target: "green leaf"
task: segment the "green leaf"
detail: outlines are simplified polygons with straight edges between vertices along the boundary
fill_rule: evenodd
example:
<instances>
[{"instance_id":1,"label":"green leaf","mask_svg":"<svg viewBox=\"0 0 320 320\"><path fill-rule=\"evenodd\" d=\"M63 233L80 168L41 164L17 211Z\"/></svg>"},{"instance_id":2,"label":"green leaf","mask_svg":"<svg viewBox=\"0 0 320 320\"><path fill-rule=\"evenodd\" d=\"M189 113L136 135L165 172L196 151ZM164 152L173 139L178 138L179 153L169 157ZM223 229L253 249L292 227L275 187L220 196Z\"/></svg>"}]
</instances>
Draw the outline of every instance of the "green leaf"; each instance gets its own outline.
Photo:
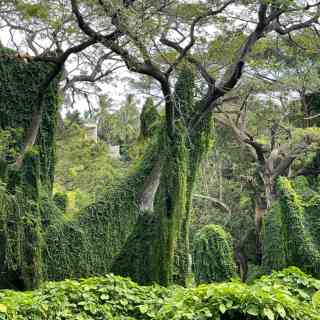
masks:
<instances>
[{"instance_id":1,"label":"green leaf","mask_svg":"<svg viewBox=\"0 0 320 320\"><path fill-rule=\"evenodd\" d=\"M274 320L275 318L273 311L269 308L264 308L264 309L263 311L265 316L270 320Z\"/></svg>"},{"instance_id":2,"label":"green leaf","mask_svg":"<svg viewBox=\"0 0 320 320\"><path fill-rule=\"evenodd\" d=\"M315 307L320 307L320 291L316 292L312 297L312 302Z\"/></svg>"},{"instance_id":3,"label":"green leaf","mask_svg":"<svg viewBox=\"0 0 320 320\"><path fill-rule=\"evenodd\" d=\"M224 304L220 304L219 307L220 312L223 314L227 311L225 310L227 310L225 305Z\"/></svg>"},{"instance_id":4,"label":"green leaf","mask_svg":"<svg viewBox=\"0 0 320 320\"><path fill-rule=\"evenodd\" d=\"M0 312L2 313L6 313L7 311L7 306L3 304L0 304Z\"/></svg>"},{"instance_id":5,"label":"green leaf","mask_svg":"<svg viewBox=\"0 0 320 320\"><path fill-rule=\"evenodd\" d=\"M249 307L247 309L247 313L251 315L256 316L259 314L259 308L255 305L251 304L253 305L249 305Z\"/></svg>"},{"instance_id":6,"label":"green leaf","mask_svg":"<svg viewBox=\"0 0 320 320\"><path fill-rule=\"evenodd\" d=\"M148 306L144 305L140 305L139 308L140 312L143 314L147 313L148 309Z\"/></svg>"},{"instance_id":7,"label":"green leaf","mask_svg":"<svg viewBox=\"0 0 320 320\"><path fill-rule=\"evenodd\" d=\"M285 318L286 316L286 312L284 308L281 304L277 304L276 309L276 310L282 318Z\"/></svg>"},{"instance_id":8,"label":"green leaf","mask_svg":"<svg viewBox=\"0 0 320 320\"><path fill-rule=\"evenodd\" d=\"M109 295L105 294L103 294L100 296L101 300L109 300Z\"/></svg>"}]
</instances>

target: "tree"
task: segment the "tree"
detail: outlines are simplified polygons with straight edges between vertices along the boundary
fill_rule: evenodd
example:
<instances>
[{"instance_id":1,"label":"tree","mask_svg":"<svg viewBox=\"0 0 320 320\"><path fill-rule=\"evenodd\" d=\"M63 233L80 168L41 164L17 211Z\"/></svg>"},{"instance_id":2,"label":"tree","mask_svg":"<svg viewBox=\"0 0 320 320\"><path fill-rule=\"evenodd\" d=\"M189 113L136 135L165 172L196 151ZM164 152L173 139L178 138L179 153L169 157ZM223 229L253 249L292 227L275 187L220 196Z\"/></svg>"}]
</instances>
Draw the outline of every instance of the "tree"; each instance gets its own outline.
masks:
<instances>
[{"instance_id":1,"label":"tree","mask_svg":"<svg viewBox=\"0 0 320 320\"><path fill-rule=\"evenodd\" d=\"M108 185L114 183L115 178L119 176L120 169L125 170L124 166L116 159L112 159L109 152L108 147L103 141L96 142L87 137L85 129L74 122L72 125L67 125L63 134L58 135L57 140L57 161L55 173L55 182L54 187L57 191L67 193L72 201L67 209L70 214L77 212L95 201L97 194Z\"/></svg>"},{"instance_id":2,"label":"tree","mask_svg":"<svg viewBox=\"0 0 320 320\"><path fill-rule=\"evenodd\" d=\"M29 61L42 61L51 65L51 70L38 86L38 92L34 98L32 116L32 121L24 136L24 140L22 149L16 160L16 166L21 167L24 155L27 150L35 144L38 135L46 105L45 101L45 94L52 82L64 78L66 81L65 90L75 88L75 83L83 81L94 83L98 79L102 79L109 75L114 66L102 73L101 66L109 55L104 53L104 56L89 60L90 62L85 65L89 72L80 71L81 75L75 75L71 79L67 76L70 72L65 68L65 64L71 55L79 54L97 42L91 39L87 40L78 33L74 31L70 25L71 11L67 12L65 3L58 0L53 0L47 2L47 7L43 6L41 1L36 2L24 2L8 1L0 4L0 19L3 26L9 29L12 35L19 30L20 36L24 37L25 43L22 48L29 51L26 53L11 51L4 56L15 57ZM39 39L46 37L47 43L46 47L39 45ZM15 36L10 37L15 48L21 48L15 41ZM110 38L117 37L118 33L111 33ZM74 96L74 91L81 92L81 89L72 91L72 96ZM82 57L85 58L87 54L83 53ZM86 92L83 96L87 97Z\"/></svg>"},{"instance_id":3,"label":"tree","mask_svg":"<svg viewBox=\"0 0 320 320\"><path fill-rule=\"evenodd\" d=\"M127 180L130 191L122 183L123 191L116 190L87 210L74 221L74 227L65 224L53 225L47 235L46 266L50 275L54 269L59 275L69 272L79 275L91 273L93 264L98 272L104 272L117 257L124 263L120 271L114 263L112 267L118 272L135 276L142 282L157 282L167 285L172 282L175 256L180 257L178 266L181 284L185 281L189 258L188 230L194 181L202 158L210 145L211 113L238 83L243 73L245 64L254 47L262 38L275 33L286 35L315 24L319 17L318 4L304 6L295 2L285 3L258 1L251 1L246 4L252 22L248 27L241 42L233 51L229 65L222 68L222 76L218 78L218 69L211 71L210 61L202 61L195 50L203 29L213 21L227 29L230 24L227 18L231 6L242 9L241 5L233 0L215 4L209 3L184 4L177 1L172 2L133 1L129 3L101 1L93 2L70 0L77 25L86 37L85 41L64 51L57 59L50 59L54 64L54 71L41 88L42 95L47 85L59 73L70 53L81 51L90 45L97 44L105 51L121 59L129 70L152 78L157 81L162 92L165 111L165 120L162 135L151 142L151 157L147 151L138 171ZM112 237L104 232L116 219L115 208L121 211L128 221L113 225L112 234L121 239L109 251L102 246ZM31 125L33 138L26 144L33 145L41 113L42 103L36 103L36 125ZM200 97L194 101L194 79L196 75L200 81ZM154 197L147 207L143 206L144 194L151 189ZM152 232L143 235L141 228L149 225ZM109 261L102 264L96 258L102 256ZM62 273L57 262L62 262L66 269ZM69 248L73 255L65 256L65 248ZM96 242L95 230L100 237L101 242ZM115 195L120 195L128 201L121 201ZM61 246L55 242L57 238L61 239ZM101 218L106 225L101 229ZM177 15L177 23L171 19ZM205 82L207 89L201 90ZM127 222L134 223L134 229ZM184 75L176 78L177 73Z\"/></svg>"},{"instance_id":4,"label":"tree","mask_svg":"<svg viewBox=\"0 0 320 320\"><path fill-rule=\"evenodd\" d=\"M192 7L199 10L195 17L188 20L188 15L183 11L179 16L180 3L175 3L169 7L160 2L157 6L150 5L149 10L145 10L144 2L135 1L129 9L119 3L115 11L107 2L101 1L97 5L111 20L115 28L121 30L123 37L131 46L130 51L118 41L109 41L99 32L87 23L80 11L77 0L72 0L72 8L80 28L89 37L96 39L103 45L121 57L129 70L152 77L159 82L165 103L165 133L166 137L164 149L169 151L179 147L181 140L177 124L183 122L188 137L194 138L205 131L213 109L219 104L219 100L235 87L241 77L246 59L255 45L259 40L272 32L284 35L312 25L319 19L319 13L315 10L312 17L302 22L290 23L297 12L307 12L314 9L319 5L302 7L294 3L288 5L275 2L254 1L247 6L254 11L253 6L258 5L253 29L248 32L242 43L233 54L230 66L226 68L220 82L217 82L207 69L191 52L197 41L196 32L198 25L224 14L230 5L236 1L227 1L214 9L208 4L201 7ZM190 202L193 187L182 190L178 187L175 191L171 189L173 180L164 170L161 175L162 187L160 182L159 193L163 195L164 204L161 209L158 241L161 249L153 259L159 264L159 274L155 274L155 279L161 283L167 284L171 282L174 251L177 235L176 229L183 220L180 210L174 208L184 196ZM207 84L208 90L192 109L191 114L179 112L179 107L170 84L170 78L174 70L180 65L183 60L186 60L198 70ZM138 23L143 18L152 20L155 12L162 14L168 9L174 11L181 20L181 25L187 27L188 33L183 32L183 27L177 30L183 34L183 39L186 44L183 48L180 42L171 40L169 32L175 32L175 26L170 19L159 20L155 27L151 24L142 25ZM168 63L166 68L159 65L152 54L158 47L154 45L160 36L160 44L174 51L174 59ZM182 161L175 154L180 153L175 149L175 153L169 152L170 158L164 157L169 164L175 156L177 164ZM182 163L180 167L170 168L174 170L183 169ZM288 23L284 26L280 23L284 21ZM135 21L136 25L132 25L131 21ZM149 36L143 38L143 33ZM293 17L289 14L293 11ZM193 168L195 173L197 168Z\"/></svg>"}]
</instances>

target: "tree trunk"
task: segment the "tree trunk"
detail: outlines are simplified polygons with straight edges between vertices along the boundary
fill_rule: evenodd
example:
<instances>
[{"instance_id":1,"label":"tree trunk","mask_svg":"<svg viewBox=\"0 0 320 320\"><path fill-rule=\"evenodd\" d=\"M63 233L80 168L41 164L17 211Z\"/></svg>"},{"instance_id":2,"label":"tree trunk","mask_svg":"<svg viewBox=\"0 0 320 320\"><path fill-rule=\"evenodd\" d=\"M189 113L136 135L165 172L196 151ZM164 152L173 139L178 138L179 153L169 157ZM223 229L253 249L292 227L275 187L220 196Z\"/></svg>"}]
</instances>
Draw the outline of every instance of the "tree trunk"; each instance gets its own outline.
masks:
<instances>
[{"instance_id":1,"label":"tree trunk","mask_svg":"<svg viewBox=\"0 0 320 320\"><path fill-rule=\"evenodd\" d=\"M276 192L275 179L271 176L273 175L269 174L265 173L263 177L264 182L265 186L265 190L266 202L267 209L269 209L272 205L276 197Z\"/></svg>"}]
</instances>

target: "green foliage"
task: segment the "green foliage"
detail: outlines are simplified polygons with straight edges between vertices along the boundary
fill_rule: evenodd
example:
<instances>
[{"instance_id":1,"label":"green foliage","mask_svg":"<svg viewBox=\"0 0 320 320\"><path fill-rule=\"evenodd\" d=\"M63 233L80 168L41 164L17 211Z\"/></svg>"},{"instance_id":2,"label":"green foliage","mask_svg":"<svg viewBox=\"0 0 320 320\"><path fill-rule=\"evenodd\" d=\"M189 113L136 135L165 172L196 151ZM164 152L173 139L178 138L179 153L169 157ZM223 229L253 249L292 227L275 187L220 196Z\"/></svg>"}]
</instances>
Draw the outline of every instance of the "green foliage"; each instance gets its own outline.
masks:
<instances>
[{"instance_id":1,"label":"green foliage","mask_svg":"<svg viewBox=\"0 0 320 320\"><path fill-rule=\"evenodd\" d=\"M140 115L139 111L136 105L136 102L133 95L128 95L126 101L118 111L112 112L111 107L110 101L102 98L100 100L100 109L96 116L98 121L98 134L101 139L113 145L129 145L133 143L139 134L139 127L140 123L139 119Z\"/></svg>"},{"instance_id":2,"label":"green foliage","mask_svg":"<svg viewBox=\"0 0 320 320\"><path fill-rule=\"evenodd\" d=\"M38 88L51 69L51 65L46 63L38 62L31 62L27 63L20 59L16 59L13 52L7 49L1 49L0 53L9 53L13 55L0 59L0 78L3 80L0 84L0 131L10 133L10 150L16 154L20 150L26 130L30 126L32 112L38 92ZM51 190L53 182L55 151L54 144L56 125L56 117L58 104L57 89L57 81L54 81L49 87L48 92L45 98L46 110L43 115L42 121L38 138L36 144L39 150L41 171L40 172L42 184Z\"/></svg>"},{"instance_id":3,"label":"green foliage","mask_svg":"<svg viewBox=\"0 0 320 320\"><path fill-rule=\"evenodd\" d=\"M206 155L208 151L212 146L212 118L210 113L207 118L203 120L197 132L190 134L185 132L186 137L184 137L186 146L187 156L185 160L187 166L186 170L187 180L185 199L185 212L182 216L182 220L179 227L179 233L177 246L175 263L176 273L176 282L187 286L186 279L190 278L190 267L189 256L191 255L189 233L192 211L192 196L195 183L199 170L201 162ZM188 65L184 65L180 73L176 84L175 93L175 112L180 121L183 128L190 118L196 108L201 107L194 100L195 79L193 70Z\"/></svg>"},{"instance_id":4,"label":"green foliage","mask_svg":"<svg viewBox=\"0 0 320 320\"><path fill-rule=\"evenodd\" d=\"M61 319L77 319L81 320L106 319L122 320L137 319L151 319L156 316L155 311L159 309L163 300L169 293L167 289L155 286L153 287L141 287L128 279L110 275L103 277L91 278L79 281L68 280L56 283L50 282L44 285L38 290L33 292L19 293L7 291L0 293L0 319L18 319L28 319L32 320L49 319L56 320Z\"/></svg>"},{"instance_id":5,"label":"green foliage","mask_svg":"<svg viewBox=\"0 0 320 320\"><path fill-rule=\"evenodd\" d=\"M280 178L278 184L279 193L280 199L268 213L265 220L264 233L264 249L263 264L268 271L281 268L285 266L294 265L314 275L320 275L320 256L319 237L318 233L319 229L319 223L318 210L320 201L318 193L310 189L308 182L304 177L299 177L292 181L285 178Z\"/></svg>"},{"instance_id":6,"label":"green foliage","mask_svg":"<svg viewBox=\"0 0 320 320\"><path fill-rule=\"evenodd\" d=\"M0 183L2 180L2 182L6 181L8 172L8 165L6 160L0 158Z\"/></svg>"},{"instance_id":7,"label":"green foliage","mask_svg":"<svg viewBox=\"0 0 320 320\"><path fill-rule=\"evenodd\" d=\"M65 193L58 192L54 194L53 200L55 204L61 211L65 213L68 206L68 195Z\"/></svg>"},{"instance_id":8,"label":"green foliage","mask_svg":"<svg viewBox=\"0 0 320 320\"><path fill-rule=\"evenodd\" d=\"M306 275L296 268L290 268L258 280L251 286L235 281L225 283L205 285L190 289L179 287L165 288L157 286L140 286L128 279L113 275L84 279L78 281L66 280L62 282L48 282L35 291L29 292L16 292L7 290L0 292L0 320L60 320L64 319L93 320L109 319L113 320L161 320L214 319L231 320L235 319L266 320L283 319L302 320L318 320L320 308L318 303L319 299L319 281Z\"/></svg>"},{"instance_id":9,"label":"green foliage","mask_svg":"<svg viewBox=\"0 0 320 320\"><path fill-rule=\"evenodd\" d=\"M10 128L6 130L0 130L0 159L5 160L9 160L9 161L16 158L18 154L17 141L21 141L22 133L20 128L20 130L18 129Z\"/></svg>"},{"instance_id":10,"label":"green foliage","mask_svg":"<svg viewBox=\"0 0 320 320\"><path fill-rule=\"evenodd\" d=\"M208 147L210 139L208 138L211 127L211 117L190 139L186 127L186 121L193 109L194 78L191 70L186 67L179 75L176 85L175 95L177 118L174 137L171 139L164 134L159 143L159 155L155 155L156 159L163 164L159 186L156 196L154 208L154 213L148 213L139 219L139 223L129 238L117 262L116 270L121 270L121 274L134 275L136 280L136 275L140 273L139 278L147 282L156 281L164 285L170 284L173 280L182 284L186 284L186 279L190 271L189 262L189 231L191 194L195 177L201 160ZM125 274L122 266L130 266ZM149 231L143 231L142 226Z\"/></svg>"},{"instance_id":11,"label":"green foliage","mask_svg":"<svg viewBox=\"0 0 320 320\"><path fill-rule=\"evenodd\" d=\"M46 275L48 279L63 279L67 277L77 277L98 274L104 274L110 271L117 256L121 254L122 250L135 227L141 213L139 209L139 200L140 192L143 186L145 177L149 175L153 167L159 148L157 138L146 149L144 159L133 165L128 175L119 178L110 185L105 185L104 190L98 194L96 200L93 204L67 219L58 219L48 227L46 234L46 247L44 261L46 268ZM129 271L134 269L132 262L128 260L125 266ZM142 269L138 279L144 281L145 275ZM128 257L131 252L126 252Z\"/></svg>"},{"instance_id":12,"label":"green foliage","mask_svg":"<svg viewBox=\"0 0 320 320\"><path fill-rule=\"evenodd\" d=\"M306 274L296 267L289 267L289 268L273 273L269 276L264 276L260 279L256 281L256 283L263 284L271 286L281 286L295 296L302 302L312 302L312 298L320 289L320 280L316 279L311 276Z\"/></svg>"},{"instance_id":13,"label":"green foliage","mask_svg":"<svg viewBox=\"0 0 320 320\"><path fill-rule=\"evenodd\" d=\"M263 245L262 252L263 255L262 260L262 264L265 269L265 271L270 272L273 270L279 270L286 266L286 258L284 233L282 229L282 214L280 204L276 201L268 211L268 212L264 219L263 223L262 234L262 241Z\"/></svg>"},{"instance_id":14,"label":"green foliage","mask_svg":"<svg viewBox=\"0 0 320 320\"><path fill-rule=\"evenodd\" d=\"M42 279L43 273L42 256L43 240L41 232L41 219L39 205L39 178L40 170L39 155L35 150L30 150L26 153L21 172L21 179L16 180L14 194L8 194L5 190L1 190L0 209L1 225L0 229L3 240L1 247L2 254L1 261L1 270L2 276L0 279L1 286L11 286L17 282L17 276L20 280L19 289L30 289L39 285Z\"/></svg>"},{"instance_id":15,"label":"green foliage","mask_svg":"<svg viewBox=\"0 0 320 320\"><path fill-rule=\"evenodd\" d=\"M186 66L180 71L175 88L175 110L177 118L182 118L183 122L187 123L191 115L194 108L194 95L195 79L194 74L190 67Z\"/></svg>"},{"instance_id":16,"label":"green foliage","mask_svg":"<svg viewBox=\"0 0 320 320\"><path fill-rule=\"evenodd\" d=\"M30 20L33 18L38 18L44 20L48 19L48 11L44 2L46 1L40 1L40 3L31 4L23 1L18 1L16 5L16 9L23 15L25 19Z\"/></svg>"},{"instance_id":17,"label":"green foliage","mask_svg":"<svg viewBox=\"0 0 320 320\"><path fill-rule=\"evenodd\" d=\"M266 274L266 272L264 266L251 263L248 263L248 272L246 280L246 283L250 284L254 282L256 280L262 276Z\"/></svg>"},{"instance_id":18,"label":"green foliage","mask_svg":"<svg viewBox=\"0 0 320 320\"><path fill-rule=\"evenodd\" d=\"M23 288L35 287L43 277L49 279L60 279L100 274L112 271L130 275L140 282L157 281L166 285L172 283L173 273L173 263L177 247L178 236L186 250L180 250L179 255L184 264L188 257L188 238L190 198L194 180L201 159L208 147L210 140L208 136L211 126L211 119L204 121L202 128L193 135L191 143L187 138L187 130L184 121L192 110L193 77L190 73L185 84L189 94L182 90L183 79L179 79L180 87L176 94L186 118L181 117L176 123L175 135L173 141L162 132L151 137L145 146L144 157L132 165L128 174L108 183L98 183L101 187L91 205L72 215L67 213L63 216L51 198L44 193L48 182L43 179L46 173L50 172L49 187L52 180L54 142L54 123L56 108L52 114L46 114L42 123L47 126L40 132L38 151L29 150L21 172L12 171L12 178L7 182L12 194L20 192L27 200L28 207L18 204L15 212L23 212L23 219L16 217L14 227L23 230L11 233L16 245L13 250L21 250L16 255L18 262L10 266L23 280ZM60 140L60 144L62 169L58 169L57 180L68 178L63 176L66 170L73 174L73 178L81 176L76 185L82 188L96 188L97 180L91 183L92 167L106 172L109 164L106 157L107 152L103 144L95 144L86 140L81 130L76 125L69 128L74 133L68 144ZM164 164L155 203L154 217L147 219L147 213L140 211L140 198L146 179L160 160ZM135 108L131 97L120 111L121 121L129 127L135 120ZM19 127L21 117L26 110L22 108L17 115L7 115L8 126ZM148 241L143 242L145 221L153 223ZM133 236L138 247L127 245ZM131 135L125 129L124 140L131 139ZM8 257L15 260L15 255L11 253ZM123 256L120 267L116 263ZM59 186L66 186L68 182L64 181ZM52 162L47 168L47 160ZM103 176L99 170L98 178ZM74 164L76 158L79 162Z\"/></svg>"},{"instance_id":19,"label":"green foliage","mask_svg":"<svg viewBox=\"0 0 320 320\"><path fill-rule=\"evenodd\" d=\"M140 138L146 138L151 137L154 132L154 131L159 125L159 115L155 106L152 98L147 98L143 107L140 117Z\"/></svg>"},{"instance_id":20,"label":"green foliage","mask_svg":"<svg viewBox=\"0 0 320 320\"><path fill-rule=\"evenodd\" d=\"M40 193L49 194L52 188L55 157L54 139L55 139L56 116L58 104L57 93L57 81L52 83L45 98L46 107L43 116L37 140L34 148L27 150L20 170L8 164L14 161L21 148L26 130L30 126L32 111L35 106L39 86L51 70L50 64L35 62L27 63L20 59L16 59L12 50L1 49L1 53L6 53L7 57L0 59L0 75L3 80L0 84L0 130L2 135L8 138L2 149L4 155L0 155L7 162L6 185L1 191L0 224L0 236L2 240L1 249L1 270L0 285L7 287L17 287L21 289L29 289L38 286L43 276L43 262L42 258L43 244L42 218L43 210L40 198Z\"/></svg>"},{"instance_id":21,"label":"green foliage","mask_svg":"<svg viewBox=\"0 0 320 320\"><path fill-rule=\"evenodd\" d=\"M236 266L234 260L231 236L224 231L223 228L217 225L209 225L202 228L194 237L193 250L194 269L196 282L201 283L220 282L232 278L236 273Z\"/></svg>"},{"instance_id":22,"label":"green foliage","mask_svg":"<svg viewBox=\"0 0 320 320\"><path fill-rule=\"evenodd\" d=\"M174 265L174 261L177 245L177 241L179 237L179 232L187 213L186 208L188 193L187 185L189 157L186 138L186 134L184 128L176 128L174 145L167 137L165 144L165 152L163 160L164 165L162 171L159 187L156 198L155 211L159 217L159 228L156 232L156 236L153 243L156 254L153 258L152 264L154 269L158 275L161 284L168 285L173 282ZM188 255L189 251L185 251L179 258L184 259L184 255ZM189 238L183 237L181 240L184 242ZM182 273L182 277L185 275Z\"/></svg>"},{"instance_id":23,"label":"green foliage","mask_svg":"<svg viewBox=\"0 0 320 320\"><path fill-rule=\"evenodd\" d=\"M115 159L111 158L106 144L102 140L96 143L87 137L86 129L74 123L65 129L64 133L58 136L56 151L58 160L56 166L54 191L67 193L70 198L74 195L75 199L69 199L69 204L68 211L70 214L79 212L79 210L87 206L95 201L97 193L102 191L105 186L114 183L116 178L118 179L120 175L120 168L123 174L126 171L121 162Z\"/></svg>"},{"instance_id":24,"label":"green foliage","mask_svg":"<svg viewBox=\"0 0 320 320\"><path fill-rule=\"evenodd\" d=\"M284 178L279 179L279 188L281 191L281 198L280 202L283 216L282 215L282 220L284 228L284 233L287 256L287 263L290 265L295 265L300 267L309 272L311 272L316 275L320 275L320 256L319 249L317 248L305 223L305 213L302 195L299 194L294 190L291 182Z\"/></svg>"}]
</instances>

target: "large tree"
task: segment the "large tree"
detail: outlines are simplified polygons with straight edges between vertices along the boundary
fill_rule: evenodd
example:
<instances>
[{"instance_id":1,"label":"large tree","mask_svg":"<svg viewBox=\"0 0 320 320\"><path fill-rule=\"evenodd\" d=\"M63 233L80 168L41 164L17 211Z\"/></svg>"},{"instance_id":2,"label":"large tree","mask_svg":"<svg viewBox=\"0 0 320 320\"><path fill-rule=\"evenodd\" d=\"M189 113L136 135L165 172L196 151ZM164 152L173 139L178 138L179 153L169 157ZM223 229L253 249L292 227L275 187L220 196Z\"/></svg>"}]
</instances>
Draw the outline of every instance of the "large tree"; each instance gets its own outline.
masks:
<instances>
[{"instance_id":1,"label":"large tree","mask_svg":"<svg viewBox=\"0 0 320 320\"><path fill-rule=\"evenodd\" d=\"M273 33L284 35L312 26L319 19L318 4L302 6L295 2L253 1L246 4L245 9L251 19L244 34L243 40L231 55L230 64L222 69L218 80L214 74L207 66L211 61L202 62L197 56L196 46L200 44L198 38L201 34L201 27L218 28L220 19L228 20L231 8L234 12L241 11L244 5L236 1L227 1L214 4L210 3L192 4L159 2L132 1L130 6L117 1L116 5L107 1L98 1L95 6L104 16L110 20L115 29L122 33L122 38L110 42L99 30L97 25L89 24L82 13L77 0L71 0L72 8L80 28L89 37L96 40L121 57L129 70L151 77L159 83L165 103L165 150L174 150L181 144L181 140L177 138L182 123L187 136L192 139L206 130L211 114L224 96L236 86L242 74L246 60L259 40ZM188 220L192 189L192 185L183 191L179 188L171 189L174 177L162 171L159 193L163 192L163 203L160 212L159 239L161 250L152 258L159 267L160 274L155 274L155 279L165 284L171 281L175 245L181 224ZM184 60L194 66L207 84L207 89L199 100L188 110L184 110L184 101L178 103L172 88L172 80L175 71ZM169 152L169 158L165 158L168 164L173 161L177 163L181 162L180 156L176 149L175 153ZM182 198L186 198L186 207L179 210L174 208ZM192 167L192 171L195 175L198 168ZM175 170L183 169L182 163ZM183 252L188 253L187 246ZM188 101L188 96L182 99ZM83 8L90 9L84 4ZM211 35L209 30L209 40ZM201 157L196 159L200 161Z\"/></svg>"},{"instance_id":2,"label":"large tree","mask_svg":"<svg viewBox=\"0 0 320 320\"><path fill-rule=\"evenodd\" d=\"M172 282L175 257L178 257L179 281L184 283L189 267L189 247L188 234L192 191L195 177L202 158L208 147L212 112L238 83L244 70L247 60L256 44L263 38L277 34L284 36L314 25L319 19L318 3L304 5L297 1L280 2L276 1L248 1L244 3L236 0L209 2L200 1L190 4L179 1L96 1L84 1L70 0L71 6L76 22L69 15L68 24L62 23L62 29L71 22L71 27L82 31L76 35L86 37L79 45L70 47L59 53L57 59L45 56L37 58L53 63L53 70L39 88L39 93L36 101L30 128L27 132L23 151L33 145L37 136L44 106L43 95L48 85L60 72L69 54L81 51L90 45L99 44L99 49L120 58L129 70L149 77L157 82L163 97L165 113L164 127L155 145L151 161L135 181L142 189L135 195L134 204L126 214L130 214L133 209L140 208L139 214L131 217L131 222L136 223L135 230L130 229L131 234L126 243L120 243L120 247L124 245L121 252L117 251L107 252L114 258L115 253L119 254L118 261L123 263L120 269L114 264L114 269L122 273L132 275L139 280L146 282L156 281L166 285ZM210 55L205 53L208 47L221 31L225 31L228 38L239 33L239 27L243 32L243 36L238 45L230 49L230 60L226 66L210 59ZM85 272L94 272L90 269L98 254L99 243L88 254L89 243L95 243L95 235L90 233L90 239L83 242L81 249L90 259L90 268L85 264ZM91 223L99 221L99 209L103 205L99 201L95 208L78 218L80 225L87 227L91 216ZM68 238L72 244L79 231L79 238L87 236L74 227L72 233L66 225L63 246ZM153 231L140 237L135 236L135 231L141 233L141 226L148 226ZM195 76L199 85L199 97L194 99L194 86ZM115 236L122 237L124 227L120 225L118 234L113 230ZM148 201L148 206L144 204L145 193L155 201ZM103 210L113 208L119 204L109 203ZM249 19L240 24L244 11ZM51 249L54 250L55 238L51 237ZM59 263L60 253L56 251L57 257L53 263ZM66 261L74 263L78 257L72 256L71 262L65 257ZM177 71L180 71L180 78L176 79ZM101 271L105 271L105 267L101 264ZM138 247L146 249L137 252ZM58 1L48 1L49 5ZM125 208L120 204L118 210ZM96 79L95 72L91 80ZM61 237L62 232L55 237ZM18 157L17 165L21 162ZM109 219L115 219L114 215Z\"/></svg>"}]
</instances>

